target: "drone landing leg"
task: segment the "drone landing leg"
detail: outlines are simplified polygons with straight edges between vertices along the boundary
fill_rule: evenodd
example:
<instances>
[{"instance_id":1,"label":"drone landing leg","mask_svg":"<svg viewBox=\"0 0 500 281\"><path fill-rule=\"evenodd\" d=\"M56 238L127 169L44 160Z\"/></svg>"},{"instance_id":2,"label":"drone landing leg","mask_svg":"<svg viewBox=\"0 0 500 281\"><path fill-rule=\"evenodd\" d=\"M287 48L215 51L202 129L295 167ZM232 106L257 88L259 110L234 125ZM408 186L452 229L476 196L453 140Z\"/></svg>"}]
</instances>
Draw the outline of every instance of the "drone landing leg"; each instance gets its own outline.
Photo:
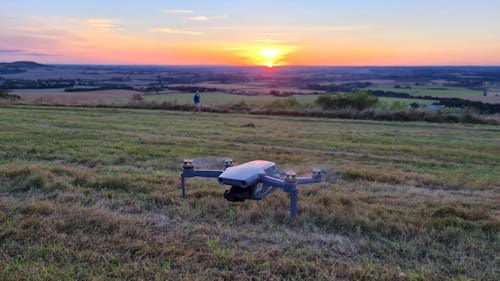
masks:
<instances>
[{"instance_id":1,"label":"drone landing leg","mask_svg":"<svg viewBox=\"0 0 500 281\"><path fill-rule=\"evenodd\" d=\"M296 186L295 186L289 190L290 195L290 216L293 218L297 217L298 198L298 190Z\"/></svg>"},{"instance_id":2,"label":"drone landing leg","mask_svg":"<svg viewBox=\"0 0 500 281\"><path fill-rule=\"evenodd\" d=\"M181 184L182 198L184 199L186 198L185 185L185 179L183 175L181 175Z\"/></svg>"}]
</instances>

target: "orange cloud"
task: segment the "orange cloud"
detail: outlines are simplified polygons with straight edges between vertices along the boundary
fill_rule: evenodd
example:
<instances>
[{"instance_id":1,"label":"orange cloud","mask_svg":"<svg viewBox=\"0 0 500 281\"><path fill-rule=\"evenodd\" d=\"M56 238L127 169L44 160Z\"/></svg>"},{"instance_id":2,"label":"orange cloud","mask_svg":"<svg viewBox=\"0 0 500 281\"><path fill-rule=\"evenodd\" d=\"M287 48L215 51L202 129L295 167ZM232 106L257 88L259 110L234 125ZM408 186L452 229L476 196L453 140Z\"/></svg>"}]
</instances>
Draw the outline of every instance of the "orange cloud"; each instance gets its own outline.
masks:
<instances>
[{"instance_id":1,"label":"orange cloud","mask_svg":"<svg viewBox=\"0 0 500 281\"><path fill-rule=\"evenodd\" d=\"M383 31L374 33L372 29L381 29L375 26L305 27L295 29L284 27L229 27L225 28L197 25L191 22L182 28L164 27L155 28L151 26L142 31L132 31L127 29L132 23L120 19L104 18L76 19L60 18L31 19L15 20L0 31L0 41L10 49L29 50L23 53L22 59L29 59L29 54L33 54L33 58L42 62L82 63L187 64L273 65L423 65L492 64L500 62L499 43L493 39L484 40L473 44L462 44L462 38L450 35L446 38L412 34L384 35ZM34 56L36 54L54 54L49 57ZM183 12L171 12L188 14L187 10ZM196 31L191 28L196 25ZM261 39L268 37L273 39Z\"/></svg>"},{"instance_id":2,"label":"orange cloud","mask_svg":"<svg viewBox=\"0 0 500 281\"><path fill-rule=\"evenodd\" d=\"M201 35L204 33L195 31L178 29L170 28L155 28L151 30L152 32L167 33L174 34L193 35Z\"/></svg>"},{"instance_id":3,"label":"orange cloud","mask_svg":"<svg viewBox=\"0 0 500 281\"><path fill-rule=\"evenodd\" d=\"M204 16L193 16L195 17L190 17L189 20L196 21L208 21L209 19L208 17Z\"/></svg>"}]
</instances>

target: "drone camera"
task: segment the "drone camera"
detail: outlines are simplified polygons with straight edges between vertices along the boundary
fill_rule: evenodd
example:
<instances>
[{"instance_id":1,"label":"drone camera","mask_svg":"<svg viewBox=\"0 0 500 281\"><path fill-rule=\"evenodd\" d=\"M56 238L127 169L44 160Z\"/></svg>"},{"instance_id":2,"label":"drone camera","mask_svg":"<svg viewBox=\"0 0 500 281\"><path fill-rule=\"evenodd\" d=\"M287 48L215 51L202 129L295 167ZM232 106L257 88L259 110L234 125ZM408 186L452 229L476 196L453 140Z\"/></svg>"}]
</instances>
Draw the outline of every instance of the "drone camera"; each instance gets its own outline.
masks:
<instances>
[{"instance_id":1,"label":"drone camera","mask_svg":"<svg viewBox=\"0 0 500 281\"><path fill-rule=\"evenodd\" d=\"M247 188L243 188L236 186L232 186L232 187L224 192L224 197L227 201L232 202L243 202L247 199L251 199L251 189Z\"/></svg>"}]
</instances>

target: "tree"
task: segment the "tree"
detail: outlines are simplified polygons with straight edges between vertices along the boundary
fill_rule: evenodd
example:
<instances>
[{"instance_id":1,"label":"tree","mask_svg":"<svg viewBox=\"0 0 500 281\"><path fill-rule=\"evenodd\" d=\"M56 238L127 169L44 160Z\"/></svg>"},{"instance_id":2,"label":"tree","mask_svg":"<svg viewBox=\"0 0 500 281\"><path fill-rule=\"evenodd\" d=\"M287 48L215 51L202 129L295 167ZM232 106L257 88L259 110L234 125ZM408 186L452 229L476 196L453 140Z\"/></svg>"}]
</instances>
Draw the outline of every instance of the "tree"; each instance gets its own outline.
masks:
<instances>
[{"instance_id":1,"label":"tree","mask_svg":"<svg viewBox=\"0 0 500 281\"><path fill-rule=\"evenodd\" d=\"M325 110L331 109L348 108L354 108L360 110L368 108L373 106L378 103L378 98L372 95L366 91L359 91L352 94L324 94L319 96L316 101L316 104L320 106Z\"/></svg>"},{"instance_id":2,"label":"tree","mask_svg":"<svg viewBox=\"0 0 500 281\"><path fill-rule=\"evenodd\" d=\"M0 89L0 100L10 100L8 101L20 100L21 98L20 96L13 94L9 94L7 90L3 89Z\"/></svg>"}]
</instances>

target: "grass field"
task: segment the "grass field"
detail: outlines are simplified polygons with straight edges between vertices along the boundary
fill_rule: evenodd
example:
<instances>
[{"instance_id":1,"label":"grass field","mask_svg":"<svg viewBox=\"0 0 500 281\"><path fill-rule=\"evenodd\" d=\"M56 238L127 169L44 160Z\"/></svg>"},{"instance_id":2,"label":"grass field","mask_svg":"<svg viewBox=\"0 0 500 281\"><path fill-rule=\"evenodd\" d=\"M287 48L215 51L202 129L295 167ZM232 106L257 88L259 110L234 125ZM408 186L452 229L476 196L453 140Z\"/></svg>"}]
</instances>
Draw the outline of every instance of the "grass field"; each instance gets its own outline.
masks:
<instances>
[{"instance_id":1,"label":"grass field","mask_svg":"<svg viewBox=\"0 0 500 281\"><path fill-rule=\"evenodd\" d=\"M500 127L487 125L382 122L262 116L206 114L197 116L184 112L114 109L2 106L0 113L0 280L7 280L138 280L396 280L498 280L500 270ZM288 218L288 196L278 190L263 201L229 204L222 196L225 188L212 181L191 179L188 183L188 200L180 199L179 175L182 158L232 157L239 163L260 158L276 162L280 168L304 172L315 166L325 170L325 183L299 187L299 218Z\"/></svg>"},{"instance_id":2,"label":"grass field","mask_svg":"<svg viewBox=\"0 0 500 281\"><path fill-rule=\"evenodd\" d=\"M258 95L254 96L248 95L238 95L221 92L208 92L201 94L202 103L208 105L216 105L237 104L243 102L249 105L264 105L268 104L278 98L270 95ZM167 102L175 102L183 104L193 104L193 93L172 93L170 94L146 95L145 98L146 101ZM300 95L299 97L306 97L303 99L307 99L307 102L314 102L314 98L317 96L304 96Z\"/></svg>"},{"instance_id":3,"label":"grass field","mask_svg":"<svg viewBox=\"0 0 500 281\"><path fill-rule=\"evenodd\" d=\"M421 96L444 97L458 97L456 98L464 97L468 97L483 96L483 91L457 88L451 88L435 89L427 87L415 87L411 89L399 89L391 87L371 87L367 89L374 90L389 91L394 92L407 93L413 96Z\"/></svg>"},{"instance_id":4,"label":"grass field","mask_svg":"<svg viewBox=\"0 0 500 281\"><path fill-rule=\"evenodd\" d=\"M73 92L67 93L60 89L25 89L23 90L15 90L11 93L21 96L24 103L31 104L79 105L92 104L124 104L128 102L133 94L142 94L139 92L124 90L109 90L86 92ZM202 94L202 102L204 105L215 106L241 104L243 103L250 106L269 106L273 101L286 99L286 97L279 97L268 95L239 95L222 92L208 92ZM186 93L173 92L166 94L145 95L143 99L147 102L174 102L180 104L192 104L193 93ZM379 107L386 108L390 108L392 104L399 103L403 105L403 108L410 103L416 103L426 105L435 102L431 100L415 99L391 98L379 97L380 102ZM318 95L293 95L292 97L298 101L302 106L313 106Z\"/></svg>"},{"instance_id":5,"label":"grass field","mask_svg":"<svg viewBox=\"0 0 500 281\"><path fill-rule=\"evenodd\" d=\"M139 92L128 90L107 90L83 92L64 92L64 89L23 89L21 90L14 90L10 92L13 94L18 95L22 98L22 102L28 104L34 104L39 105L39 104L62 105L89 105L121 103L126 103L135 94L143 94Z\"/></svg>"},{"instance_id":6,"label":"grass field","mask_svg":"<svg viewBox=\"0 0 500 281\"><path fill-rule=\"evenodd\" d=\"M223 105L244 103L248 105L261 106L270 105L274 100L286 99L286 97L277 97L269 95L258 95L254 96L248 95L238 95L219 92L211 92L207 93L203 93L202 98L203 104L212 105ZM174 93L170 94L146 95L144 101L169 102L175 102L181 104L191 104L192 102L193 94L189 93ZM381 97L378 100L383 103L390 104L397 102L405 104L409 104L414 102L420 104L430 104L436 101L431 100L415 99L389 98ZM319 95L293 95L292 97L296 99L300 104L307 106L313 106Z\"/></svg>"}]
</instances>

